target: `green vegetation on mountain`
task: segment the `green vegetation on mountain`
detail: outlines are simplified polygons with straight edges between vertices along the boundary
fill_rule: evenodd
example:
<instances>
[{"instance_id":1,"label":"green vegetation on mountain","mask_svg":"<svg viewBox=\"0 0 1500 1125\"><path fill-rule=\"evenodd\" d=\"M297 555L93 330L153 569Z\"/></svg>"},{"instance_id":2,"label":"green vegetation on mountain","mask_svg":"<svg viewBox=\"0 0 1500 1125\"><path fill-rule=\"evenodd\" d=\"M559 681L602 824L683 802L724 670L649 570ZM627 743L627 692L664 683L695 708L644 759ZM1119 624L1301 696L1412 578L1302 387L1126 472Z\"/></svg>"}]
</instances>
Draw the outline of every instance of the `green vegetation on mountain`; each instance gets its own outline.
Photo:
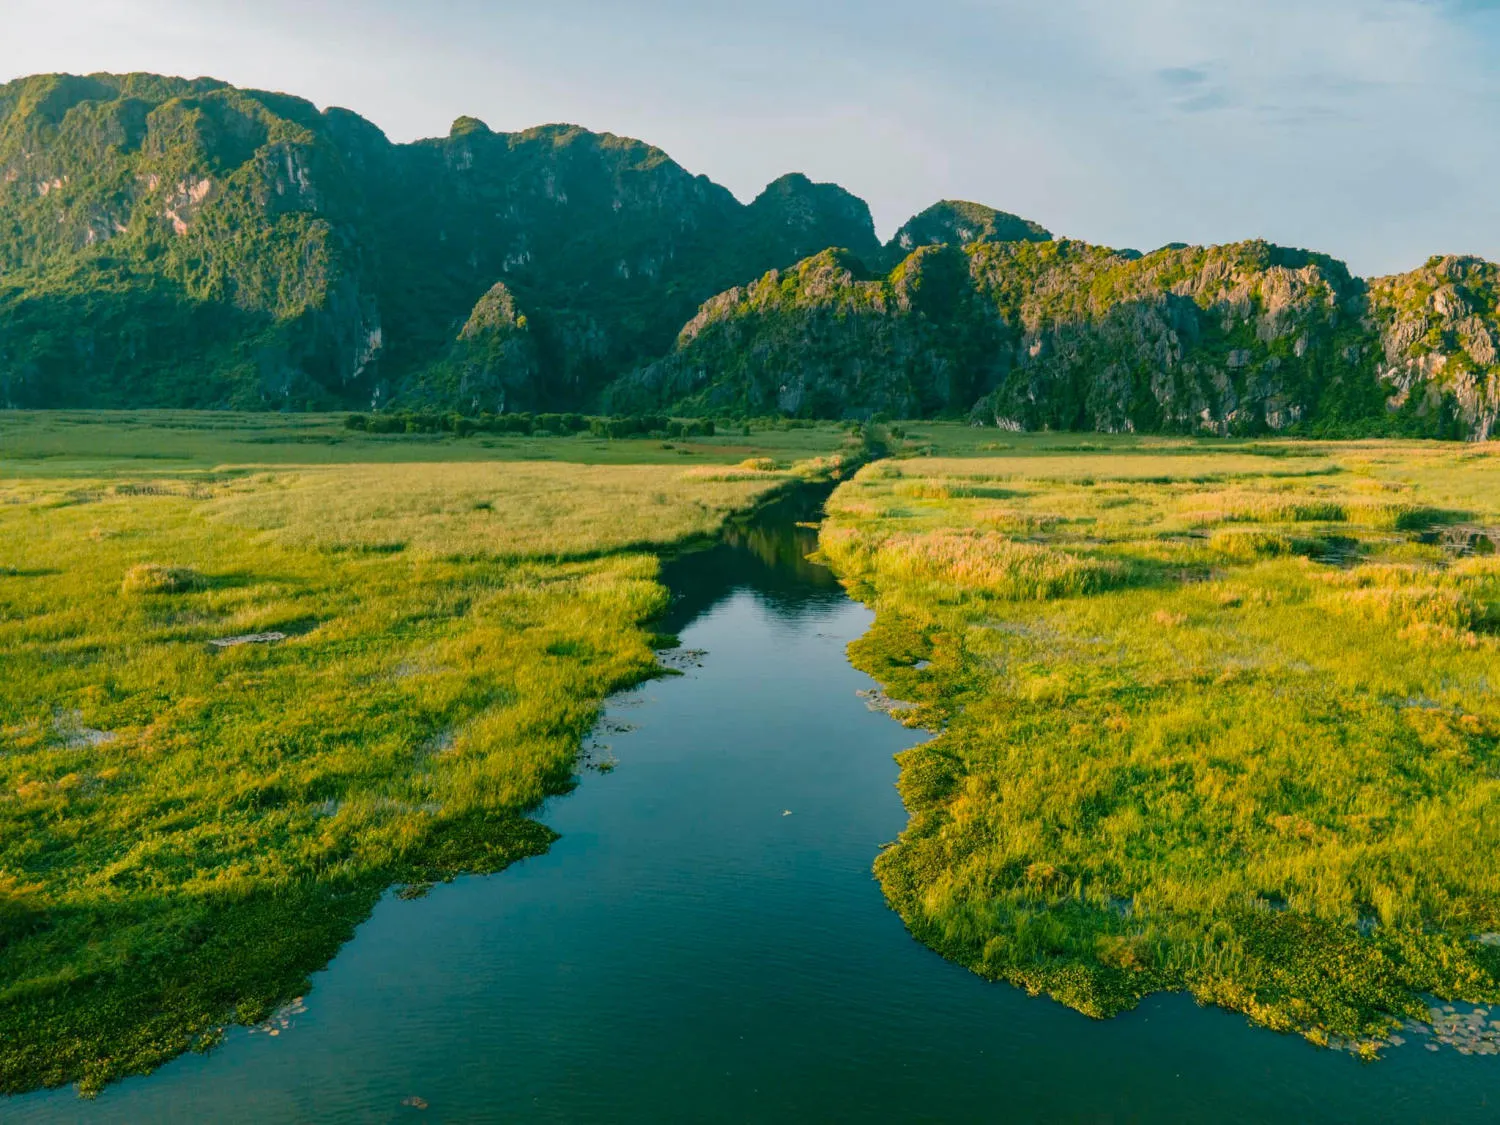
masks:
<instances>
[{"instance_id":1,"label":"green vegetation on mountain","mask_svg":"<svg viewBox=\"0 0 1500 1125\"><path fill-rule=\"evenodd\" d=\"M868 208L840 189L789 175L748 206L642 143L562 125L505 135L462 117L446 138L396 146L357 115L278 94L144 75L36 76L0 87L0 403L13 406L363 406L445 392L448 375L425 376L427 366L443 362L481 299L502 281L530 326L533 356L501 364L524 398L578 406L608 377L663 349L701 301L735 282L839 242L876 249Z\"/></svg>"},{"instance_id":2,"label":"green vegetation on mountain","mask_svg":"<svg viewBox=\"0 0 1500 1125\"><path fill-rule=\"evenodd\" d=\"M629 375L609 389L604 402L619 409L779 411L813 417L882 411L905 416L959 415L1001 429L1246 434L1285 431L1340 436L1377 435L1487 438L1500 408L1500 318L1491 265L1472 259L1443 259L1414 274L1367 284L1328 257L1256 242L1226 246L1167 248L1145 256L1069 241L1036 239L923 245L883 277L873 277L849 253L829 252L712 299L684 329L672 354Z\"/></svg>"},{"instance_id":3,"label":"green vegetation on mountain","mask_svg":"<svg viewBox=\"0 0 1500 1125\"><path fill-rule=\"evenodd\" d=\"M993 391L974 409L977 417L1005 427L1153 431L1261 432L1282 429L1308 418L1359 419L1384 410L1378 386L1360 366L1360 312L1354 285L1342 264L1321 256L1255 242L1222 247L1165 249L1146 256L1124 255L1077 243L1011 244L975 248L974 279L1012 331L1009 368Z\"/></svg>"},{"instance_id":4,"label":"green vegetation on mountain","mask_svg":"<svg viewBox=\"0 0 1500 1125\"><path fill-rule=\"evenodd\" d=\"M1379 443L1325 447L1104 439L1087 452L1062 452L1017 435L1007 451L980 457L918 459L869 465L833 495L820 550L878 619L850 656L910 708L895 713L935 736L899 757L909 827L876 863L885 894L916 937L960 963L1101 1017L1127 1009L1152 990L1183 990L1273 1027L1373 1055L1404 1020L1429 1021L1427 998L1500 1003L1500 710L1492 686L1500 672L1500 518L1494 449Z\"/></svg>"},{"instance_id":5,"label":"green vegetation on mountain","mask_svg":"<svg viewBox=\"0 0 1500 1125\"><path fill-rule=\"evenodd\" d=\"M44 75L0 86L0 406L165 406L375 410L735 412L860 419L879 412L961 418L1003 428L1487 438L1500 415L1500 296L1495 265L1472 258L1437 258L1409 274L1365 282L1328 256L1255 242L1203 248L1174 244L1146 256L1057 238L1034 222L974 202L941 201L913 218L882 248L865 203L839 187L787 174L747 205L645 143L562 124L500 134L473 117L458 118L447 136L398 146L357 115L279 94L148 75Z\"/></svg>"},{"instance_id":6,"label":"green vegetation on mountain","mask_svg":"<svg viewBox=\"0 0 1500 1125\"><path fill-rule=\"evenodd\" d=\"M528 318L518 311L512 291L499 281L478 301L446 355L412 377L405 396L418 403L448 404L472 414L532 411L554 400L567 402L566 395L550 394L544 380L538 346Z\"/></svg>"},{"instance_id":7,"label":"green vegetation on mountain","mask_svg":"<svg viewBox=\"0 0 1500 1125\"><path fill-rule=\"evenodd\" d=\"M1495 434L1500 412L1500 266L1473 257L1437 257L1411 273L1377 280L1371 284L1370 310L1380 330L1379 374L1383 386L1391 389L1391 404L1406 414L1438 418L1449 436L1473 435L1481 440Z\"/></svg>"},{"instance_id":8,"label":"green vegetation on mountain","mask_svg":"<svg viewBox=\"0 0 1500 1125\"><path fill-rule=\"evenodd\" d=\"M1052 239L1052 234L1037 223L980 204L963 201L942 201L915 216L900 228L886 249L886 254L896 261L922 246L946 244L961 247L977 242L1046 242Z\"/></svg>"},{"instance_id":9,"label":"green vegetation on mountain","mask_svg":"<svg viewBox=\"0 0 1500 1125\"><path fill-rule=\"evenodd\" d=\"M992 369L1001 339L1000 326L971 285L965 253L948 245L931 245L915 251L886 277L874 277L847 251L831 250L715 298L684 328L674 354L616 382L605 394L604 405L622 413L668 406L687 412L756 416L777 413L813 418L844 416L856 402L865 411L913 418L950 411L954 402L971 402L993 384Z\"/></svg>"}]
</instances>

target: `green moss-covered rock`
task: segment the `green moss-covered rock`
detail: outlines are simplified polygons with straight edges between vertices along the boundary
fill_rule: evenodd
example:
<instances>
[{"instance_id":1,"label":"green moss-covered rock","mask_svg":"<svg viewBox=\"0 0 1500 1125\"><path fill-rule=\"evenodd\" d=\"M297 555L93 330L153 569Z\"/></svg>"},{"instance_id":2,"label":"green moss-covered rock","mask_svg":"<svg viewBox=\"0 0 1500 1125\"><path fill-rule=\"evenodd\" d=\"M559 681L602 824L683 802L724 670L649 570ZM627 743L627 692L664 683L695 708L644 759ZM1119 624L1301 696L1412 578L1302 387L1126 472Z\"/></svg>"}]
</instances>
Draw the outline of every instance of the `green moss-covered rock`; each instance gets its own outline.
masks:
<instances>
[{"instance_id":1,"label":"green moss-covered rock","mask_svg":"<svg viewBox=\"0 0 1500 1125\"><path fill-rule=\"evenodd\" d=\"M747 205L646 143L562 124L505 134L461 116L444 137L398 146L353 112L209 80L102 74L33 76L0 86L0 407L409 408L470 411L599 409L818 416L951 415L1001 427L1232 433L1295 430L1319 435L1492 436L1500 407L1500 267L1474 258L1436 258L1412 273L1364 282L1327 256L1254 242L1204 248L1173 243L1147 256L1054 237L1037 223L976 203L944 200L914 217L882 248L865 203L838 186L788 174Z\"/></svg>"},{"instance_id":2,"label":"green moss-covered rock","mask_svg":"<svg viewBox=\"0 0 1500 1125\"><path fill-rule=\"evenodd\" d=\"M547 405L550 399L543 381L543 369L528 317L518 310L513 293L504 283L497 283L477 303L446 357L412 379L401 398L415 402L454 404L470 414L531 411Z\"/></svg>"},{"instance_id":3,"label":"green moss-covered rock","mask_svg":"<svg viewBox=\"0 0 1500 1125\"><path fill-rule=\"evenodd\" d=\"M1497 386L1494 266L1471 259L1444 259L1412 275L1366 283L1328 256L1255 242L1213 247L1169 246L1148 255L1041 237L995 239L967 227L946 242L921 245L884 277L870 275L852 255L827 252L708 301L680 335L674 352L615 384L605 401L618 410L674 409L825 416L967 414L978 424L1018 430L1063 429L1147 432L1381 434L1483 439L1495 428Z\"/></svg>"},{"instance_id":4,"label":"green moss-covered rock","mask_svg":"<svg viewBox=\"0 0 1500 1125\"><path fill-rule=\"evenodd\" d=\"M948 244L963 246L976 242L1051 241L1052 234L1035 222L977 203L947 200L937 203L914 217L901 227L887 248L887 254L893 262L923 245Z\"/></svg>"},{"instance_id":5,"label":"green moss-covered rock","mask_svg":"<svg viewBox=\"0 0 1500 1125\"><path fill-rule=\"evenodd\" d=\"M927 246L915 252L886 277L873 275L848 251L828 250L784 271L772 271L750 286L733 289L708 302L683 330L674 353L614 385L606 395L606 407L624 413L649 410L669 402L687 412L840 417L883 411L903 418L951 411L955 403L970 403L987 389L995 370L999 327L972 287L965 254L952 246Z\"/></svg>"},{"instance_id":6,"label":"green moss-covered rock","mask_svg":"<svg viewBox=\"0 0 1500 1125\"><path fill-rule=\"evenodd\" d=\"M15 406L364 406L449 385L423 374L444 361L477 302L500 281L529 309L533 335L533 361L546 384L579 406L610 378L669 347L680 326L712 293L840 241L875 245L868 209L841 189L787 176L750 206L644 143L564 125L498 134L474 118L459 118L445 138L396 146L356 114L279 94L145 75L52 75L0 85L0 404ZM463 378L447 389L467 395ZM468 405L451 397L429 405Z\"/></svg>"}]
</instances>

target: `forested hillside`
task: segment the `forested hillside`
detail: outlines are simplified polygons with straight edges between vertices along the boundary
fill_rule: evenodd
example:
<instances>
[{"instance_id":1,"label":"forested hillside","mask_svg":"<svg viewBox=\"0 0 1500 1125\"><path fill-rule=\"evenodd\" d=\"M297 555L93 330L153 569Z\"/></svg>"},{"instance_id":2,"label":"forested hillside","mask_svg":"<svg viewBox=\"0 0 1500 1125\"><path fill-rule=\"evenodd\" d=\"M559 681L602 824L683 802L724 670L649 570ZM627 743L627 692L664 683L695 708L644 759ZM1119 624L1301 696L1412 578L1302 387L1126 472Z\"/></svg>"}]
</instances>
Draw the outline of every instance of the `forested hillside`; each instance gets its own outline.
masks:
<instances>
[{"instance_id":1,"label":"forested hillside","mask_svg":"<svg viewBox=\"0 0 1500 1125\"><path fill-rule=\"evenodd\" d=\"M748 204L647 144L562 124L504 134L462 117L444 138L395 145L357 114L203 78L34 76L0 87L0 406L187 406L279 409L425 407L475 414L557 409L836 417L945 415L1003 427L1230 433L1293 430L1487 439L1500 413L1500 267L1471 257L1440 257L1405 275L1365 282L1329 256L1254 241L1208 248L1173 245L1145 255L1056 238L1037 223L975 203L944 200L911 219L882 247L865 203L839 187L788 174Z\"/></svg>"},{"instance_id":2,"label":"forested hillside","mask_svg":"<svg viewBox=\"0 0 1500 1125\"><path fill-rule=\"evenodd\" d=\"M1112 432L1253 433L1290 430L1334 436L1387 434L1484 440L1493 433L1500 404L1496 265L1471 258L1435 258L1413 273L1366 283L1328 256L1256 242L1214 247L1170 247L1145 255L1066 240L921 245L887 274L874 274L848 253L827 252L709 300L683 330L672 353L614 384L605 403L621 412L675 407L692 413L837 415L860 409L899 416L958 415L1010 430L1072 429Z\"/></svg>"},{"instance_id":3,"label":"forested hillside","mask_svg":"<svg viewBox=\"0 0 1500 1125\"><path fill-rule=\"evenodd\" d=\"M465 409L572 403L591 395L607 377L664 348L701 301L733 283L836 243L878 253L866 205L838 188L785 176L749 206L646 144L562 125L503 135L463 117L446 138L396 146L362 117L283 95L239 90L210 80L98 75L34 77L0 87L0 401L9 406L172 405L292 408L380 403L434 382L422 372L446 356L479 300L501 281L514 291L537 364L523 387L485 373L463 385Z\"/></svg>"}]
</instances>

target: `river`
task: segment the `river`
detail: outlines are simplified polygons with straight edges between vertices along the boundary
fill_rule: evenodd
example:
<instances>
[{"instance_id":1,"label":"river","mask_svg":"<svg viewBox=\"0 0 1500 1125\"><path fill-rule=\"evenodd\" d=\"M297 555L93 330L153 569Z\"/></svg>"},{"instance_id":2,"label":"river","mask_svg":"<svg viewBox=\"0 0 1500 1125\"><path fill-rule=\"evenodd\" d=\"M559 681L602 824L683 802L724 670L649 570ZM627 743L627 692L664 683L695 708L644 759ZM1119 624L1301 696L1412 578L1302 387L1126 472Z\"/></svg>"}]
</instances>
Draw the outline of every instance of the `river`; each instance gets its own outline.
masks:
<instances>
[{"instance_id":1,"label":"river","mask_svg":"<svg viewBox=\"0 0 1500 1125\"><path fill-rule=\"evenodd\" d=\"M212 1055L182 1057L149 1076L118 1082L90 1103L63 1089L0 1103L0 1120L23 1122L665 1122L1329 1122L1492 1122L1500 1118L1500 1060L1405 1048L1370 1066L1177 996L1159 996L1106 1023L974 976L916 944L884 904L870 864L904 824L892 756L921 736L868 709L857 693L874 685L849 665L843 650L871 621L825 570L804 560L815 534L794 521L810 514L785 504L723 546L669 563L665 576L677 596L667 629L681 634L681 674L612 698L591 755L615 768L584 773L579 787L538 814L562 835L549 852L490 877L461 879L410 902L389 894L297 1006L268 1030L233 1029Z\"/></svg>"}]
</instances>

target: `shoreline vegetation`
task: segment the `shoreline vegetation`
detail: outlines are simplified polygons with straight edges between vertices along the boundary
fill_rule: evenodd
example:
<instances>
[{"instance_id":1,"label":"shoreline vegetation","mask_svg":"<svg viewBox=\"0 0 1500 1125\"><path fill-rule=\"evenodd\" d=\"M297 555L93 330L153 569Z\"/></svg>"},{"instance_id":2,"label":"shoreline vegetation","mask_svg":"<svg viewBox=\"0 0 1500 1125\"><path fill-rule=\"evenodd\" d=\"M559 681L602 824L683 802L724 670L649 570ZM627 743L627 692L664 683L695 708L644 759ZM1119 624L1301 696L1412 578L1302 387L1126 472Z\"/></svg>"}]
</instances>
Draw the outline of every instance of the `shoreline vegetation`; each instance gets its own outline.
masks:
<instances>
[{"instance_id":1,"label":"shoreline vegetation","mask_svg":"<svg viewBox=\"0 0 1500 1125\"><path fill-rule=\"evenodd\" d=\"M899 758L909 826L875 865L887 898L919 940L973 970L1102 1018L1127 1010L1152 991L1183 991L1273 1028L1373 1058L1404 1029L1430 1033L1441 1002L1500 1002L1500 713L1492 688L1500 677L1500 446L1383 442L1337 444L1013 435L1003 450L939 432L924 457L869 464L830 498L819 551L877 620L849 655L881 684L895 719L935 735ZM1461 1043L1464 1053L1500 1053L1492 1035Z\"/></svg>"},{"instance_id":2,"label":"shoreline vegetation","mask_svg":"<svg viewBox=\"0 0 1500 1125\"><path fill-rule=\"evenodd\" d=\"M219 1041L229 1023L257 1024L300 995L390 887L407 896L460 874L494 872L551 844L534 809L576 782L580 746L607 695L670 667L651 625L666 604L660 560L710 543L803 483L834 488L819 535L822 556L877 619L849 656L883 685L871 701L935 737L899 759L909 827L875 864L886 897L918 938L951 960L1103 1018L1160 989L1183 990L1270 1027L1372 1057L1406 1024L1481 1054L1500 1051L1490 1036L1444 1031L1455 1018L1427 1001L1500 1002L1500 711L1486 687L1500 674L1500 505L1491 496L1496 446L1001 434L950 423L744 424L707 434L553 432L359 431L341 415L229 415L204 412L0 412L0 1058L0 1093L75 1083L82 1094Z\"/></svg>"},{"instance_id":3,"label":"shoreline vegetation","mask_svg":"<svg viewBox=\"0 0 1500 1125\"><path fill-rule=\"evenodd\" d=\"M255 1024L300 995L391 885L407 895L459 874L492 872L547 848L553 834L529 814L574 783L580 746L608 694L663 672L655 651L674 642L650 632L669 596L658 580L660 556L710 541L729 523L803 480L833 480L862 456L858 439L837 427L694 440L688 460L671 444L528 436L523 453L418 434L384 442L345 432L341 418L164 415L0 415L0 1010L0 1093L75 1082L82 1094L219 1041L228 1023Z\"/></svg>"}]
</instances>

